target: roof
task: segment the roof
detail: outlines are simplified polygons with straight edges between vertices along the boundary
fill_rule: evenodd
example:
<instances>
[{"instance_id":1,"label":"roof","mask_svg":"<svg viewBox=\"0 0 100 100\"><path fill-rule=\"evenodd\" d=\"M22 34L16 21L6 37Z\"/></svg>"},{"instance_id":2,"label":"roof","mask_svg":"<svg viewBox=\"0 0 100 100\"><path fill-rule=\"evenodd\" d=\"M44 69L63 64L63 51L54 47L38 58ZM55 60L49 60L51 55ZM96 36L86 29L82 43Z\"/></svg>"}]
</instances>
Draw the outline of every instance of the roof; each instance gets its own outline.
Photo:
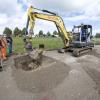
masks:
<instances>
[{"instance_id":1,"label":"roof","mask_svg":"<svg viewBox=\"0 0 100 100\"><path fill-rule=\"evenodd\" d=\"M92 28L92 25L86 25L82 24L78 26L73 26L76 28L84 27L85 28Z\"/></svg>"}]
</instances>

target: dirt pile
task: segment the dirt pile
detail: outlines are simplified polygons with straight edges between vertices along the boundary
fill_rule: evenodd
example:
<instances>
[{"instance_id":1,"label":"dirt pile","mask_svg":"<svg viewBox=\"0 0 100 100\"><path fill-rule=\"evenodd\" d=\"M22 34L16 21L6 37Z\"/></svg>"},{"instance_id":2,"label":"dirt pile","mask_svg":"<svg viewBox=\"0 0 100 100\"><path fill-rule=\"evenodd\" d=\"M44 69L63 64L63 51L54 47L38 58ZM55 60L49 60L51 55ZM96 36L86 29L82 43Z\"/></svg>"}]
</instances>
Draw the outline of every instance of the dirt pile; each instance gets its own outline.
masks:
<instances>
[{"instance_id":1,"label":"dirt pile","mask_svg":"<svg viewBox=\"0 0 100 100\"><path fill-rule=\"evenodd\" d=\"M37 67L39 68L29 71L24 71L15 67L13 67L12 75L14 80L15 81L17 86L19 89L20 90L26 92L36 93L40 93L52 90L52 89L57 87L60 83L61 84L66 77L69 73L70 69L70 67L64 63L54 59L47 56L44 56L43 54L42 63L42 64ZM28 60L28 62L32 62L29 60L29 56L28 56L24 58ZM22 67L24 67L23 65ZM23 61L23 58L22 59Z\"/></svg>"}]
</instances>

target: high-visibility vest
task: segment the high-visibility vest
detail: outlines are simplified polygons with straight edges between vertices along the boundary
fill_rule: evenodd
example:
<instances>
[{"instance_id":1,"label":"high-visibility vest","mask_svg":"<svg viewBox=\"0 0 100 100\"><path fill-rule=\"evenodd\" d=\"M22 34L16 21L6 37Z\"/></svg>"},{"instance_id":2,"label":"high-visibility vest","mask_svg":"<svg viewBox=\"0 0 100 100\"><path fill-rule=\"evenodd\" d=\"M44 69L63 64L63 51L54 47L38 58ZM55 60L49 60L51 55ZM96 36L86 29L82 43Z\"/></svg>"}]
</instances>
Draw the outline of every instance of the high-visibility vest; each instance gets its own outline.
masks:
<instances>
[{"instance_id":1,"label":"high-visibility vest","mask_svg":"<svg viewBox=\"0 0 100 100\"><path fill-rule=\"evenodd\" d=\"M1 54L3 59L6 59L7 53L7 44L6 39L2 38L4 39L1 39L2 45L1 50Z\"/></svg>"}]
</instances>

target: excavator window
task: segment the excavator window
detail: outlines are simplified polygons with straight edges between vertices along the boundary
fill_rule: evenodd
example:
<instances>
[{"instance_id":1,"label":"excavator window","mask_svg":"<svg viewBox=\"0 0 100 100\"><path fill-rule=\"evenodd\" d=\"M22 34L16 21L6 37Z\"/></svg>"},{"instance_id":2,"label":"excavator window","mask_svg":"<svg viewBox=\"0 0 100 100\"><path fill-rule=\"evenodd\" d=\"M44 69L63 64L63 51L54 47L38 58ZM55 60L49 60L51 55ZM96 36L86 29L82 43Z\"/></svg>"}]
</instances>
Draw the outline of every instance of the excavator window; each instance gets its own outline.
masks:
<instances>
[{"instance_id":1,"label":"excavator window","mask_svg":"<svg viewBox=\"0 0 100 100\"><path fill-rule=\"evenodd\" d=\"M74 40L79 41L86 41L88 37L92 34L92 26L90 25L82 25L78 26L74 26L73 31Z\"/></svg>"}]
</instances>

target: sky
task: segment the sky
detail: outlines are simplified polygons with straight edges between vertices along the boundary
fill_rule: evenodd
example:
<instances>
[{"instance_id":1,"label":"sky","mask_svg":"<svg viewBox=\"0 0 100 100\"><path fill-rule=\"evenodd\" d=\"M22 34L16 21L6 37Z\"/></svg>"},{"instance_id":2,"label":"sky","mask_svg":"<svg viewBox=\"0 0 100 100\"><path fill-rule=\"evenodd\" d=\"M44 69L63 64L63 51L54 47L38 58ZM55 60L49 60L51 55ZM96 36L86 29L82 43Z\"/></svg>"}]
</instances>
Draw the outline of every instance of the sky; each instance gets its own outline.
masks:
<instances>
[{"instance_id":1,"label":"sky","mask_svg":"<svg viewBox=\"0 0 100 100\"><path fill-rule=\"evenodd\" d=\"M12 31L15 27L19 27L21 29L26 26L27 13L27 9L28 9L30 5L32 5L37 8L49 10L56 13L60 16L62 17L66 27L67 31L71 31L73 27L73 25L80 25L81 23L88 24L92 25L93 27L93 34L100 32L100 27L99 29L100 23L100 9L99 11L100 5L100 0L0 0L0 34L2 34L5 27L8 27L12 29ZM34 30L34 34L36 34L41 30L43 30L45 34L49 31L52 33L55 30L57 30L53 22L50 22L42 20L37 19L35 25Z\"/></svg>"}]
</instances>

